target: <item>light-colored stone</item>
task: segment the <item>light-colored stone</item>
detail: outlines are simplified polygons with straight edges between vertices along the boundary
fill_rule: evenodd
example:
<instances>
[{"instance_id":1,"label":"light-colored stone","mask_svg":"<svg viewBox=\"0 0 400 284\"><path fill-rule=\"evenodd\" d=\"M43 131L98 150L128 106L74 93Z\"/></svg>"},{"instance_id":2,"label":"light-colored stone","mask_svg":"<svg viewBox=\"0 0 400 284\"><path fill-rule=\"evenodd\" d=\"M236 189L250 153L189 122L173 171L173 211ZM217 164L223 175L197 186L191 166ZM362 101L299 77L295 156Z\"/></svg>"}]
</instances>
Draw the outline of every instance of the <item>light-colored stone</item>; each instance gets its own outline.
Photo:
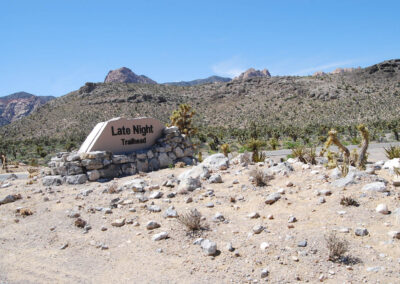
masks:
<instances>
[{"instance_id":1,"label":"light-colored stone","mask_svg":"<svg viewBox=\"0 0 400 284\"><path fill-rule=\"evenodd\" d=\"M272 204L279 200L281 197L282 196L278 193L273 193L269 195L268 195L265 201L266 204Z\"/></svg>"},{"instance_id":2,"label":"light-colored stone","mask_svg":"<svg viewBox=\"0 0 400 284\"><path fill-rule=\"evenodd\" d=\"M168 233L166 232L160 232L160 233L153 235L152 239L153 241L157 241L162 240L168 238Z\"/></svg>"},{"instance_id":3,"label":"light-colored stone","mask_svg":"<svg viewBox=\"0 0 400 284\"><path fill-rule=\"evenodd\" d=\"M219 174L214 174L210 176L209 181L211 183L221 183L223 182L222 179L221 175Z\"/></svg>"},{"instance_id":4,"label":"light-colored stone","mask_svg":"<svg viewBox=\"0 0 400 284\"><path fill-rule=\"evenodd\" d=\"M385 214L389 214L389 211L387 205L382 203L383 204L379 204L376 208L376 212L378 213Z\"/></svg>"},{"instance_id":5,"label":"light-colored stone","mask_svg":"<svg viewBox=\"0 0 400 284\"><path fill-rule=\"evenodd\" d=\"M224 170L228 168L229 166L229 160L224 154L220 153L216 154L211 155L205 159L204 160L201 164L210 170L216 171L217 170Z\"/></svg>"},{"instance_id":6,"label":"light-colored stone","mask_svg":"<svg viewBox=\"0 0 400 284\"><path fill-rule=\"evenodd\" d=\"M216 243L211 241L207 239L206 239L201 242L201 246L203 250L207 255L211 256L215 255L217 251L217 247Z\"/></svg>"},{"instance_id":7,"label":"light-colored stone","mask_svg":"<svg viewBox=\"0 0 400 284\"><path fill-rule=\"evenodd\" d=\"M111 225L117 227L121 227L125 225L125 221L126 219L124 218L120 218L122 219L117 219L112 222Z\"/></svg>"},{"instance_id":8,"label":"light-colored stone","mask_svg":"<svg viewBox=\"0 0 400 284\"><path fill-rule=\"evenodd\" d=\"M388 191L384 182L372 182L374 183L370 183L363 186L362 191L367 191L382 192L386 192Z\"/></svg>"}]
</instances>

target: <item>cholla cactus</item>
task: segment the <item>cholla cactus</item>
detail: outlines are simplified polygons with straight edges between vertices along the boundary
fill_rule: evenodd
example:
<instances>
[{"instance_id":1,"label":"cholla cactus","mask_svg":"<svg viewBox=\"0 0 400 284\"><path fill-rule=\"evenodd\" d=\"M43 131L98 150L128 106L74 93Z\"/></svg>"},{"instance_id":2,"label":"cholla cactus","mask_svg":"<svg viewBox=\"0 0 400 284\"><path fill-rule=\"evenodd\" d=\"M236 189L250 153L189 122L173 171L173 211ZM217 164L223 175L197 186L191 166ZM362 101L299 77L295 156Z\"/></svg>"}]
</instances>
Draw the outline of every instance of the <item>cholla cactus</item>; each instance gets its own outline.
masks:
<instances>
[{"instance_id":1,"label":"cholla cactus","mask_svg":"<svg viewBox=\"0 0 400 284\"><path fill-rule=\"evenodd\" d=\"M171 125L176 126L179 128L180 132L189 136L190 136L194 135L197 131L197 130L192 124L192 118L195 114L195 111L192 111L192 109L190 105L186 104L181 104L177 110L173 111L173 112L170 118L171 122Z\"/></svg>"},{"instance_id":2,"label":"cholla cactus","mask_svg":"<svg viewBox=\"0 0 400 284\"><path fill-rule=\"evenodd\" d=\"M362 144L358 157L357 163L357 167L360 169L365 169L365 165L367 161L367 151L369 144L369 132L365 125L364 124L360 124L357 128L360 132L361 134L363 139Z\"/></svg>"}]
</instances>

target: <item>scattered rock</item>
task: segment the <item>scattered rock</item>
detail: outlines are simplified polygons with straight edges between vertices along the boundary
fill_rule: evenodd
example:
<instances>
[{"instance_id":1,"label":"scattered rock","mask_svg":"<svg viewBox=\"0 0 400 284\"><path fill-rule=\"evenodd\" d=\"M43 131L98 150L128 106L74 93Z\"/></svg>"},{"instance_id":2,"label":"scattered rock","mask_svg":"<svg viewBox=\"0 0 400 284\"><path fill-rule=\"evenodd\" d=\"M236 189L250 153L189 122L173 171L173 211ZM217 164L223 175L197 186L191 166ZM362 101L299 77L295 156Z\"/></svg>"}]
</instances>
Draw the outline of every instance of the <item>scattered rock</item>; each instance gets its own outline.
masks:
<instances>
[{"instance_id":1,"label":"scattered rock","mask_svg":"<svg viewBox=\"0 0 400 284\"><path fill-rule=\"evenodd\" d=\"M216 243L213 242L207 239L206 239L201 242L201 246L203 250L207 255L211 256L215 255L217 251L217 247Z\"/></svg>"},{"instance_id":2,"label":"scattered rock","mask_svg":"<svg viewBox=\"0 0 400 284\"><path fill-rule=\"evenodd\" d=\"M253 212L249 214L248 217L248 218L252 219L256 219L260 217L259 213L255 212Z\"/></svg>"},{"instance_id":3,"label":"scattered rock","mask_svg":"<svg viewBox=\"0 0 400 284\"><path fill-rule=\"evenodd\" d=\"M376 212L378 213L385 214L389 214L389 212L388 208L386 204L379 204L376 208Z\"/></svg>"},{"instance_id":4,"label":"scattered rock","mask_svg":"<svg viewBox=\"0 0 400 284\"><path fill-rule=\"evenodd\" d=\"M260 277L263 278L264 278L268 277L269 273L269 270L266 268L264 268L261 272L261 273Z\"/></svg>"},{"instance_id":5,"label":"scattered rock","mask_svg":"<svg viewBox=\"0 0 400 284\"><path fill-rule=\"evenodd\" d=\"M384 182L372 182L374 183L370 183L363 186L362 190L365 191L383 192L387 192L388 191Z\"/></svg>"},{"instance_id":6,"label":"scattered rock","mask_svg":"<svg viewBox=\"0 0 400 284\"><path fill-rule=\"evenodd\" d=\"M269 195L268 195L265 201L266 204L270 204L270 205L274 203L280 199L281 197L282 196L278 193L273 193Z\"/></svg>"},{"instance_id":7,"label":"scattered rock","mask_svg":"<svg viewBox=\"0 0 400 284\"><path fill-rule=\"evenodd\" d=\"M369 233L367 229L365 228L356 228L355 231L354 230L356 236L367 236Z\"/></svg>"},{"instance_id":8,"label":"scattered rock","mask_svg":"<svg viewBox=\"0 0 400 284\"><path fill-rule=\"evenodd\" d=\"M223 182L222 179L221 175L219 174L214 174L210 176L209 181L211 183L221 183Z\"/></svg>"},{"instance_id":9,"label":"scattered rock","mask_svg":"<svg viewBox=\"0 0 400 284\"><path fill-rule=\"evenodd\" d=\"M153 235L152 239L153 241L157 241L162 240L168 238L168 233L166 232L160 232L160 233Z\"/></svg>"},{"instance_id":10,"label":"scattered rock","mask_svg":"<svg viewBox=\"0 0 400 284\"><path fill-rule=\"evenodd\" d=\"M148 208L147 209L151 212L158 213L156 212L161 212L161 208L157 205L150 205L146 207Z\"/></svg>"},{"instance_id":11,"label":"scattered rock","mask_svg":"<svg viewBox=\"0 0 400 284\"><path fill-rule=\"evenodd\" d=\"M125 221L126 219L124 218L120 218L122 219L117 219L112 222L111 225L117 227L121 227L125 225Z\"/></svg>"},{"instance_id":12,"label":"scattered rock","mask_svg":"<svg viewBox=\"0 0 400 284\"><path fill-rule=\"evenodd\" d=\"M8 195L4 198L2 199L0 199L0 205L1 205L14 202L17 200L22 199L22 196L19 194L14 194L10 195Z\"/></svg>"},{"instance_id":13,"label":"scattered rock","mask_svg":"<svg viewBox=\"0 0 400 284\"><path fill-rule=\"evenodd\" d=\"M153 191L149 196L150 199L158 199L162 197L163 195L164 194L160 191Z\"/></svg>"},{"instance_id":14,"label":"scattered rock","mask_svg":"<svg viewBox=\"0 0 400 284\"><path fill-rule=\"evenodd\" d=\"M306 247L307 245L307 241L305 240L301 240L303 241L298 242L297 246L300 247Z\"/></svg>"},{"instance_id":15,"label":"scattered rock","mask_svg":"<svg viewBox=\"0 0 400 284\"><path fill-rule=\"evenodd\" d=\"M212 220L215 222L221 222L225 221L225 217L220 213L218 212L213 216Z\"/></svg>"},{"instance_id":16,"label":"scattered rock","mask_svg":"<svg viewBox=\"0 0 400 284\"><path fill-rule=\"evenodd\" d=\"M260 244L260 248L263 252L264 251L271 246L270 245L270 244L266 242L264 242Z\"/></svg>"},{"instance_id":17,"label":"scattered rock","mask_svg":"<svg viewBox=\"0 0 400 284\"><path fill-rule=\"evenodd\" d=\"M253 227L252 230L255 234L260 234L265 228L265 227L261 225L257 225Z\"/></svg>"},{"instance_id":18,"label":"scattered rock","mask_svg":"<svg viewBox=\"0 0 400 284\"><path fill-rule=\"evenodd\" d=\"M174 207L175 206L171 206L164 212L163 217L166 218L177 218L178 216L178 214Z\"/></svg>"},{"instance_id":19,"label":"scattered rock","mask_svg":"<svg viewBox=\"0 0 400 284\"><path fill-rule=\"evenodd\" d=\"M149 221L146 225L146 229L151 230L161 227L161 225L155 221Z\"/></svg>"}]
</instances>

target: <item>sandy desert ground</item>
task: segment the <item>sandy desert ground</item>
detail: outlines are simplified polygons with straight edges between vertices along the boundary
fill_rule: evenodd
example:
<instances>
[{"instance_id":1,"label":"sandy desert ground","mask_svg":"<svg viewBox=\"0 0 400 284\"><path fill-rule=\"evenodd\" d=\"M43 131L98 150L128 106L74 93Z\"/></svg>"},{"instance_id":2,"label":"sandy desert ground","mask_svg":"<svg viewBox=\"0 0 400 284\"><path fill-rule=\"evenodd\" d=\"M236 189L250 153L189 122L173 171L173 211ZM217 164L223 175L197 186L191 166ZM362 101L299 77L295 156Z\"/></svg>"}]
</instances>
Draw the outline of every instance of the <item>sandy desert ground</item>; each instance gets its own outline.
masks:
<instances>
[{"instance_id":1,"label":"sandy desert ground","mask_svg":"<svg viewBox=\"0 0 400 284\"><path fill-rule=\"evenodd\" d=\"M271 160L267 163L244 165L231 160L227 169L212 172L221 176L223 183L211 183L204 179L200 188L186 194L180 194L178 185L172 178L193 167L168 169L117 179L106 183L92 182L81 185L43 186L40 179L29 185L25 179L9 179L2 182L0 199L12 194L20 194L22 198L0 206L0 283L255 283L259 282L278 283L400 283L400 241L393 232L400 232L400 188L391 183L395 176L385 169L378 170L372 175L364 172L357 176L346 187L335 186L338 177L333 177L332 172L321 165L305 166L298 162L292 162L293 171L277 173L267 186L257 187L249 180L251 170L275 168ZM195 207L203 216L210 229L191 234L176 218L164 217L168 207L171 215L186 213ZM342 260L334 262L328 260L328 252L325 237L332 232L349 243L349 249ZM146 183L145 192L139 193L122 186L135 179L143 179ZM198 238L208 239L217 245L217 252L210 256L202 247ZM388 181L383 192L364 189L365 185L383 180ZM345 196L358 200L359 206L342 206L339 201ZM267 196L279 192L281 198L272 204L266 204ZM151 237L162 232L167 232L168 238L155 241ZM385 204L389 211L384 214L375 211L378 204ZM74 226L78 217L87 222L86 229ZM150 221L156 221L161 227L148 230L145 225ZM355 235L357 228L366 228L369 233L363 237ZM21 216L22 209L29 209L33 215ZM110 186L123 191L109 194ZM169 179L174 187L162 186Z\"/></svg>"}]
</instances>

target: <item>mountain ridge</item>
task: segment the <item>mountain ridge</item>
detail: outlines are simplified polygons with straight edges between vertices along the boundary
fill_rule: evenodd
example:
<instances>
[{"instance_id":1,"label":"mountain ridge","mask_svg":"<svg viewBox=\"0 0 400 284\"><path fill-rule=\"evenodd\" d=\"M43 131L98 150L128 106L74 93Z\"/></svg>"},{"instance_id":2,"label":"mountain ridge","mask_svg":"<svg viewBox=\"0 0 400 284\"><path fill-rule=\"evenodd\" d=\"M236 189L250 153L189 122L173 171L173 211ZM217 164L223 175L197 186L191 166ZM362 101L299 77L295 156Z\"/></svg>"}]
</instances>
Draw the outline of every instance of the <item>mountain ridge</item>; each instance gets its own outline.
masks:
<instances>
[{"instance_id":1,"label":"mountain ridge","mask_svg":"<svg viewBox=\"0 0 400 284\"><path fill-rule=\"evenodd\" d=\"M52 96L38 96L25 92L18 92L6 96L0 97L0 126L6 125L14 121L22 118L30 114L41 106L45 104L49 101L56 98Z\"/></svg>"}]
</instances>

